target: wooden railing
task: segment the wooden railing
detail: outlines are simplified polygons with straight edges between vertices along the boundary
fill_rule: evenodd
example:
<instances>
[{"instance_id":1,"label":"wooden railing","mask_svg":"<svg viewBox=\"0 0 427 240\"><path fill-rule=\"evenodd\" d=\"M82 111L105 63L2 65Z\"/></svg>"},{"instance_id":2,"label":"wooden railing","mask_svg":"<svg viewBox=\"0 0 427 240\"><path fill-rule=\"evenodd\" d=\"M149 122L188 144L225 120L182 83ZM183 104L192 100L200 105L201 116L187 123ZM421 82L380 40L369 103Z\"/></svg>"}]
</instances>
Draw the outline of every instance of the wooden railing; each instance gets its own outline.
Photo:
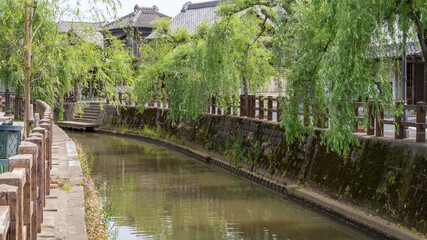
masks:
<instances>
[{"instance_id":1,"label":"wooden railing","mask_svg":"<svg viewBox=\"0 0 427 240\"><path fill-rule=\"evenodd\" d=\"M53 132L51 115L53 110L45 103L41 101L36 101L35 107L35 111L39 113L42 119L39 126L34 128L30 136L22 142L19 148L19 155L8 158L8 172L0 174L0 240L7 239L37 239L37 235L41 230L41 224L43 221L43 211L46 201L46 195L50 195L50 171L52 167L52 140Z\"/></svg>"},{"instance_id":2,"label":"wooden railing","mask_svg":"<svg viewBox=\"0 0 427 240\"><path fill-rule=\"evenodd\" d=\"M379 113L375 111L373 101L367 102L355 102L355 115L356 121L354 131L366 131L367 135L375 135L378 137L384 137L384 125L394 125L395 139L404 139L404 127L412 127L416 128L416 142L425 142L425 132L427 125L425 122L426 112L426 103L420 102L415 105L405 105L400 101L396 101L396 108L391 119L385 119L384 109L379 102ZM279 97L275 96L267 96L241 95L237 106L221 107L216 97L214 96L208 100L208 106L207 113L215 115L233 115L276 122L281 122L281 110ZM171 104L169 99L162 98L150 101L146 106L151 107L170 108ZM318 116L316 126L319 128L329 128L329 112L327 108L325 113ZM396 114L402 112L397 110L402 109L407 110L415 111L416 117L415 122L408 121L404 121L403 116ZM362 129L359 128L360 122L364 121L364 118L360 116L359 108L366 112L368 117L367 122L367 126ZM130 96L127 92L128 99L124 99L122 93L119 93L119 103L125 105L138 105L129 101ZM309 121L314 116L310 115L304 117L304 121ZM302 109L299 114L303 115ZM117 99L113 98L114 102Z\"/></svg>"}]
</instances>

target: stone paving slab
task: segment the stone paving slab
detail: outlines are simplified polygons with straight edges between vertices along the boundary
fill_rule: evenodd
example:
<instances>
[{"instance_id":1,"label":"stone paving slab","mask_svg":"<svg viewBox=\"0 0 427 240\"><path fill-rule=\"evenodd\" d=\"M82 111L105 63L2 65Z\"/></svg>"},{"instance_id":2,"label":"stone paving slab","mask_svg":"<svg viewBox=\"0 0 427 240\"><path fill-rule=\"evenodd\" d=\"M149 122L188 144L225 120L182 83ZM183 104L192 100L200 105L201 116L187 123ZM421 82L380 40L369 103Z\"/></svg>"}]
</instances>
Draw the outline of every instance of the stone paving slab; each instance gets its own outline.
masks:
<instances>
[{"instance_id":1,"label":"stone paving slab","mask_svg":"<svg viewBox=\"0 0 427 240\"><path fill-rule=\"evenodd\" d=\"M65 132L54 124L53 131L52 161L51 180L51 194L47 197L46 206L44 210L44 221L42 224L42 232L38 234L37 239L43 240L52 239L77 240L86 240L87 236L85 222L84 199L84 191L81 185L83 181L83 177L75 145Z\"/></svg>"}]
</instances>

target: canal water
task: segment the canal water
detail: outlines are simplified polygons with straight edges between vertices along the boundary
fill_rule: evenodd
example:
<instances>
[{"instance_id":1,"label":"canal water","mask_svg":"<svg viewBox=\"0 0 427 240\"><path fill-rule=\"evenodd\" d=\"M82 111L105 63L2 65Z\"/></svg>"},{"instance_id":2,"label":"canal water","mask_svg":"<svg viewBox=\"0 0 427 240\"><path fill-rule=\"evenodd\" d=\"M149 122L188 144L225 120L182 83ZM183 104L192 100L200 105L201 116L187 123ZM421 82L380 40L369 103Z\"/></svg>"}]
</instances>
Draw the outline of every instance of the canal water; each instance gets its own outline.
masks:
<instances>
[{"instance_id":1,"label":"canal water","mask_svg":"<svg viewBox=\"0 0 427 240\"><path fill-rule=\"evenodd\" d=\"M118 230L118 238L123 240L140 239L204 240L213 239L314 239L318 240L347 239L375 239L375 238L353 227L301 204L246 181L212 166L175 151L136 139L95 133L78 133L68 132L69 136L85 148L95 152L97 162L94 167L93 178L98 188L113 208L112 222Z\"/></svg>"}]
</instances>

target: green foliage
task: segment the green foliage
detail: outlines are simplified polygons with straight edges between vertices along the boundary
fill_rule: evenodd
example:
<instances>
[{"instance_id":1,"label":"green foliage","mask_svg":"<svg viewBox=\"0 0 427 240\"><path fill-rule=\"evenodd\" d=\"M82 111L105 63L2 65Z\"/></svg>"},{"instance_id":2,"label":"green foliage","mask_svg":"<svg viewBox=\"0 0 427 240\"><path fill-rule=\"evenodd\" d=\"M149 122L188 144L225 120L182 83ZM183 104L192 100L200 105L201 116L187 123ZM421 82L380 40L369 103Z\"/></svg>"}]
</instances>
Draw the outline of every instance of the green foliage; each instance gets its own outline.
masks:
<instances>
[{"instance_id":1,"label":"green foliage","mask_svg":"<svg viewBox=\"0 0 427 240\"><path fill-rule=\"evenodd\" d=\"M3 173L8 172L8 167L7 169L6 165L2 164L0 164L0 174Z\"/></svg>"},{"instance_id":2,"label":"green foliage","mask_svg":"<svg viewBox=\"0 0 427 240\"><path fill-rule=\"evenodd\" d=\"M138 96L138 100L145 104L152 97L168 97L171 102L171 120L176 121L179 117L190 118L195 118L205 113L207 106L207 99L212 95L220 96L218 100L220 106L227 106L231 104L236 104L244 79L248 79L245 90L256 91L267 82L269 76L273 76L272 59L272 54L264 45L260 37L265 29L264 18L259 16L255 8L254 9L218 19L214 24L210 25L206 23L201 24L191 36L184 29L170 29L168 20L163 20L157 23L155 38L142 48L141 52L145 53L144 61L140 71L140 76L134 88Z\"/></svg>"},{"instance_id":3,"label":"green foliage","mask_svg":"<svg viewBox=\"0 0 427 240\"><path fill-rule=\"evenodd\" d=\"M340 153L345 153L351 144L358 144L357 138L353 135L355 123L354 112L356 100L363 101L372 100L377 111L381 100L386 112L394 108L394 98L389 81L396 63L394 59L386 56L388 52L396 52L398 56L406 46L398 43L410 41L419 42L427 56L427 20L427 2L419 0L411 1L389 0L333 1L269 0L238 0L222 3L217 12L219 17L216 22L210 25L203 23L188 39L173 31L166 20L158 24L158 36L144 47L151 57L146 59L135 87L139 97L144 104L149 97L169 97L171 101L171 120L176 121L180 116L194 118L205 113L208 98L212 95L219 95L219 107L236 103L239 94L249 92L256 93L272 76L277 76L277 85L284 88L285 94L279 98L283 112L281 126L287 130L286 139L289 144L303 140L309 135L314 136L314 129L318 120L325 121L322 117L329 111L330 130L322 133L320 137L329 148ZM379 95L377 84L382 89ZM300 111L305 118L299 116Z\"/></svg>"},{"instance_id":4,"label":"green foliage","mask_svg":"<svg viewBox=\"0 0 427 240\"><path fill-rule=\"evenodd\" d=\"M122 42L113 40L111 46L107 48L103 48L98 35L99 30L96 25L84 24L74 24L69 32L60 32L58 25L58 17L66 16L80 22L85 20L104 21L100 12L96 10L96 4L101 2L111 7L110 9L116 9L117 0L95 0L83 1L97 18L91 18L87 15L83 20L79 11L80 1L77 1L77 9L66 8L57 0L28 0L32 14L30 18L30 36L31 66L30 70L31 92L32 98L43 100L52 105L56 101L62 102L66 94L73 92L75 88L80 90L88 86L89 81L93 81L94 88L98 88L98 82L103 81L104 89L109 93L115 93L115 86L121 84L124 78L131 82L133 78L131 68L132 63L130 55ZM24 35L24 10L25 0L6 0L0 2L0 47L0 80L18 94L23 94L24 86L24 72L26 68L24 61L24 53L26 49L23 43Z\"/></svg>"},{"instance_id":5,"label":"green foliage","mask_svg":"<svg viewBox=\"0 0 427 240\"><path fill-rule=\"evenodd\" d=\"M210 149L211 151L212 146L212 142L208 141L207 143L206 141L205 148L205 149L209 151Z\"/></svg>"},{"instance_id":6,"label":"green foliage","mask_svg":"<svg viewBox=\"0 0 427 240\"><path fill-rule=\"evenodd\" d=\"M158 125L154 128L149 127L148 125L144 125L144 126L142 130L143 131L139 131L139 134L150 137L154 138L158 138L160 139L164 137L163 135L163 131L161 127L161 126Z\"/></svg>"}]
</instances>

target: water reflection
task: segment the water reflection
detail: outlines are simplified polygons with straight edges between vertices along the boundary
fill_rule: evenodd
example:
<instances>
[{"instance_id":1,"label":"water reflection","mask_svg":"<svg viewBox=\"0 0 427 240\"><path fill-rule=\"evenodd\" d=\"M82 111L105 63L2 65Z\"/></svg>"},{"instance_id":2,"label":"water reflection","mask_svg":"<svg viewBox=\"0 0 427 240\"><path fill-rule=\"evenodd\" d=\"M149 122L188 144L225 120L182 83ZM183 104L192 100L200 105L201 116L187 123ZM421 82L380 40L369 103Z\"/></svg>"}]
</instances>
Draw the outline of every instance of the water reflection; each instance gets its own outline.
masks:
<instances>
[{"instance_id":1,"label":"water reflection","mask_svg":"<svg viewBox=\"0 0 427 240\"><path fill-rule=\"evenodd\" d=\"M174 151L138 140L128 138L92 133L69 133L70 137L84 146L94 149L97 159L93 176L97 185L114 207L113 221L119 228L119 239L256 239L374 239L360 231L311 209L272 193L260 187Z\"/></svg>"}]
</instances>

